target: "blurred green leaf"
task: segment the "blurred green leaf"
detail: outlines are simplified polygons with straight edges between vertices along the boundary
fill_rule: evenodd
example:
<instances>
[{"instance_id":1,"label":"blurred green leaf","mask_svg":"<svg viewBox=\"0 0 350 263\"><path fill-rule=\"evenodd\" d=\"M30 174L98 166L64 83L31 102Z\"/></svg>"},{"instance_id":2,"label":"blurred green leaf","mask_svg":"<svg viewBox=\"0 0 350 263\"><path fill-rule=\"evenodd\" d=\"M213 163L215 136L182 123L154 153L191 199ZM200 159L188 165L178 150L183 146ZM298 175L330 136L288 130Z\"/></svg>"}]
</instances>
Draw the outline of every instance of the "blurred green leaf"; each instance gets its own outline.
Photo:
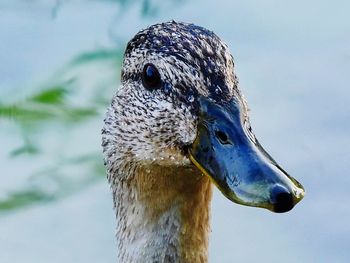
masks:
<instances>
[{"instance_id":1,"label":"blurred green leaf","mask_svg":"<svg viewBox=\"0 0 350 263\"><path fill-rule=\"evenodd\" d=\"M55 106L43 107L36 107L26 108L15 105L11 106L0 106L0 118L6 118L14 120L25 123L31 122L32 123L37 122L39 124L46 120L52 119L56 119L60 121L79 121L98 115L98 110L92 107L88 108L72 108L67 106L53 107Z\"/></svg>"},{"instance_id":2,"label":"blurred green leaf","mask_svg":"<svg viewBox=\"0 0 350 263\"><path fill-rule=\"evenodd\" d=\"M11 210L22 207L27 206L27 205L39 202L50 201L54 199L54 196L49 195L40 191L36 189L34 190L35 189L31 190L23 191L13 193L7 198L4 200L0 200L0 211L6 211Z\"/></svg>"},{"instance_id":3,"label":"blurred green leaf","mask_svg":"<svg viewBox=\"0 0 350 263\"><path fill-rule=\"evenodd\" d=\"M65 116L66 120L71 121L81 121L87 118L89 118L93 116L96 116L98 113L97 109L93 108L66 108L65 111Z\"/></svg>"},{"instance_id":4,"label":"blurred green leaf","mask_svg":"<svg viewBox=\"0 0 350 263\"><path fill-rule=\"evenodd\" d=\"M30 120L35 121L40 120L47 119L53 116L53 114L49 112L45 111L41 111L40 109L30 108L24 108L23 106L13 105L6 106L4 105L0 105L0 118L8 118L10 119L27 121Z\"/></svg>"},{"instance_id":5,"label":"blurred green leaf","mask_svg":"<svg viewBox=\"0 0 350 263\"><path fill-rule=\"evenodd\" d=\"M7 197L0 201L0 212L5 212L44 202L49 202L64 198L79 191L84 189L88 186L100 179L105 177L104 168L101 156L98 154L87 154L89 155L84 155L65 160L63 162L38 172L31 177L29 189L18 190L9 194ZM81 171L86 170L90 172L81 174L76 178L75 176L67 176L62 170L64 164L64 168L77 166ZM42 181L43 178L46 183L44 184L40 184L34 187L33 186L33 180ZM51 187L54 185L53 190L46 189L47 182Z\"/></svg>"},{"instance_id":6,"label":"blurred green leaf","mask_svg":"<svg viewBox=\"0 0 350 263\"><path fill-rule=\"evenodd\" d=\"M37 154L39 151L39 149L33 145L31 144L27 144L14 150L10 152L10 157L16 157L23 154Z\"/></svg>"},{"instance_id":7,"label":"blurred green leaf","mask_svg":"<svg viewBox=\"0 0 350 263\"><path fill-rule=\"evenodd\" d=\"M62 104L65 96L68 92L66 88L59 86L55 87L54 87L44 90L30 98L29 99L30 101L47 104Z\"/></svg>"},{"instance_id":8,"label":"blurred green leaf","mask_svg":"<svg viewBox=\"0 0 350 263\"><path fill-rule=\"evenodd\" d=\"M73 60L72 64L80 64L92 62L99 60L111 59L116 61L117 62L122 60L123 55L123 51L120 49L102 49L94 51L82 53Z\"/></svg>"}]
</instances>

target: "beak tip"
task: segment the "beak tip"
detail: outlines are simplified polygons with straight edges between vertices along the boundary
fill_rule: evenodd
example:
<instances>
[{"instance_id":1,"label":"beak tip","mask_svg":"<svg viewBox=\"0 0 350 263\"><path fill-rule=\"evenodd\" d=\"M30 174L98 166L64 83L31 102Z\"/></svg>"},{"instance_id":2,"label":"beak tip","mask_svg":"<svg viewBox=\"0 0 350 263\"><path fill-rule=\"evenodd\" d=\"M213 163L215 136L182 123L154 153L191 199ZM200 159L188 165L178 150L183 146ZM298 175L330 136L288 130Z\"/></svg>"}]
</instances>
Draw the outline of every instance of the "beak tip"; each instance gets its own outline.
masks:
<instances>
[{"instance_id":1,"label":"beak tip","mask_svg":"<svg viewBox=\"0 0 350 263\"><path fill-rule=\"evenodd\" d=\"M295 204L296 204L302 200L304 198L305 194L305 189L301 186L297 188L294 192L294 196Z\"/></svg>"},{"instance_id":2,"label":"beak tip","mask_svg":"<svg viewBox=\"0 0 350 263\"><path fill-rule=\"evenodd\" d=\"M271 194L272 211L278 213L282 213L287 212L294 208L294 207L297 203L303 199L305 192L303 188L302 187L297 189L293 191L289 191L284 187L281 186L281 185L277 185L272 189Z\"/></svg>"}]
</instances>

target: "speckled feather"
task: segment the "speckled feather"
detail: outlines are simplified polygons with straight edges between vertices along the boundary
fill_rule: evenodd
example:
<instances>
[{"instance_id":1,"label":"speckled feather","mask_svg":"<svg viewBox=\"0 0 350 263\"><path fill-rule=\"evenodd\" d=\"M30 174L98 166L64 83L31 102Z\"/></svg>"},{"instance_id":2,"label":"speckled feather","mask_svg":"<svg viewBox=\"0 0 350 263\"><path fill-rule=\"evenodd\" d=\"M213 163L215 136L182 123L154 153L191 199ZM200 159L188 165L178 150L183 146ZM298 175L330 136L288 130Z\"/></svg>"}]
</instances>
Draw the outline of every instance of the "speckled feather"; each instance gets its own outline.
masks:
<instances>
[{"instance_id":1,"label":"speckled feather","mask_svg":"<svg viewBox=\"0 0 350 263\"><path fill-rule=\"evenodd\" d=\"M209 180L200 173L190 162L186 153L186 147L194 141L197 133L198 105L197 98L203 96L213 99L217 103L224 103L234 98L240 103L247 120L247 106L238 86L238 81L234 71L234 62L226 44L219 39L213 32L198 26L172 21L151 26L139 32L127 45L122 68L122 86L117 91L107 112L102 133L102 141L108 178L112 188L117 220L118 262L206 262L209 226L209 207L211 196L211 186ZM143 87L141 76L143 68L146 63L152 63L158 69L162 82L159 89L149 90Z\"/></svg>"},{"instance_id":2,"label":"speckled feather","mask_svg":"<svg viewBox=\"0 0 350 263\"><path fill-rule=\"evenodd\" d=\"M238 87L238 81L234 72L234 64L233 59L226 44L217 36L212 32L206 29L192 24L178 23L173 21L167 23L157 24L139 32L128 44L125 53L124 64L122 72L122 78L123 84L129 80L140 80L140 73L144 64L148 62L158 65L166 65L161 72L163 83L163 91L175 99L172 102L181 101L187 102L190 95L197 95L198 93L212 98L218 102L228 100L235 95L241 96ZM169 86L174 89L170 92L165 92Z\"/></svg>"}]
</instances>

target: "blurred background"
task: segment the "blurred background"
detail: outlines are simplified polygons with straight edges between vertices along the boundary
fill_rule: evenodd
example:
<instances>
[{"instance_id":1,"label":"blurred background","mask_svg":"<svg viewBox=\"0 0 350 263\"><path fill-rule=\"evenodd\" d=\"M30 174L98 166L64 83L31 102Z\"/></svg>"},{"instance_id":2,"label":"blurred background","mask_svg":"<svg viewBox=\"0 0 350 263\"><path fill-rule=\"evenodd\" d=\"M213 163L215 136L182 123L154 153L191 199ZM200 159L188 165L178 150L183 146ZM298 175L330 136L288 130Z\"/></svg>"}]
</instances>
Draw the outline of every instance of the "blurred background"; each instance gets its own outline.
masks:
<instances>
[{"instance_id":1,"label":"blurred background","mask_svg":"<svg viewBox=\"0 0 350 263\"><path fill-rule=\"evenodd\" d=\"M215 190L212 208L212 229L210 247L210 262L350 262L350 181L349 170L350 148L350 32L349 1L304 1L250 0L244 1L158 0L102 0L12 1L0 0L0 259L0 263L35 262L116 262L115 221L111 197L102 161L100 135L105 110L119 84L120 66L126 43L137 31L151 24L172 19L198 24L212 30L226 41L234 55L241 88L248 101L253 129L262 144L283 167L303 184L307 192L305 199L291 212L284 214L273 214L268 211L235 205Z\"/></svg>"}]
</instances>

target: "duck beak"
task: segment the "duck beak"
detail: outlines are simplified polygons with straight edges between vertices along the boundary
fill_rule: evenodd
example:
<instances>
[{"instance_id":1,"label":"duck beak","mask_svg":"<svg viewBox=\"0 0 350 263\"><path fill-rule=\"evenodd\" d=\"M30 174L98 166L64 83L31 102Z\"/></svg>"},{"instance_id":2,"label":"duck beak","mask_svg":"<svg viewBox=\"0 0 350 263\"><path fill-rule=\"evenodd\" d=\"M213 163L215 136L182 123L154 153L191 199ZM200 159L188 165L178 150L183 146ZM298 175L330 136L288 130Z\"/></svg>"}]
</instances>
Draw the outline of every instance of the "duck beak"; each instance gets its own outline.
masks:
<instances>
[{"instance_id":1,"label":"duck beak","mask_svg":"<svg viewBox=\"0 0 350 263\"><path fill-rule=\"evenodd\" d=\"M209 176L212 181L228 199L239 204L250 206L265 208L271 211L280 213L289 211L303 198L304 194L303 186L296 180L287 174L272 158L262 147L256 139L250 129L245 127L244 116L239 102L235 100L219 105L207 98L199 97L199 103L200 107L197 137L189 149L189 155L191 160L205 175Z\"/></svg>"}]
</instances>

